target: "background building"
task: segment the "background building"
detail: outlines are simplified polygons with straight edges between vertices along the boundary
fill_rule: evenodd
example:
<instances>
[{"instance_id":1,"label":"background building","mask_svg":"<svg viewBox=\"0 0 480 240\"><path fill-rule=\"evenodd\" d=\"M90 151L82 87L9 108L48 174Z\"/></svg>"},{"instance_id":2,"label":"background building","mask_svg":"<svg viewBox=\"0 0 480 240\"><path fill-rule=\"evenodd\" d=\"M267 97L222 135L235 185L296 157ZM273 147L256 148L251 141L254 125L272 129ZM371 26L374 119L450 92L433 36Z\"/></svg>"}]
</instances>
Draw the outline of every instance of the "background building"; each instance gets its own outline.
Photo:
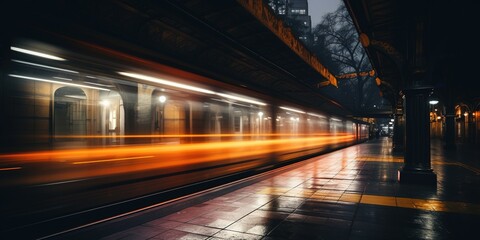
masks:
<instances>
[{"instance_id":1,"label":"background building","mask_svg":"<svg viewBox=\"0 0 480 240\"><path fill-rule=\"evenodd\" d=\"M293 31L304 44L310 45L312 41L311 32L311 17L308 12L308 0L266 0L268 4L276 14L282 17L287 24L291 27Z\"/></svg>"}]
</instances>

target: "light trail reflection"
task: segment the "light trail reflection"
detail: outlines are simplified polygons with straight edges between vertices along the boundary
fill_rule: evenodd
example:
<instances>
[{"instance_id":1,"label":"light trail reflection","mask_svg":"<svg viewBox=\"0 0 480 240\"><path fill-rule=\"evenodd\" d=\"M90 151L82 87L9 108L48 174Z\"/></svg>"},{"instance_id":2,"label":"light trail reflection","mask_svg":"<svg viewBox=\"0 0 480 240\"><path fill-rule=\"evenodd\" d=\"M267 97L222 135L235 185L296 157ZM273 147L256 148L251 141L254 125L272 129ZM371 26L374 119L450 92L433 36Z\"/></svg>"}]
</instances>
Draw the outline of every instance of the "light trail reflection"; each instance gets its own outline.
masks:
<instances>
[{"instance_id":1,"label":"light trail reflection","mask_svg":"<svg viewBox=\"0 0 480 240\"><path fill-rule=\"evenodd\" d=\"M323 147L333 144L346 143L353 141L354 135L343 134L345 135L308 137L285 138L287 135L274 135L281 138L272 138L265 140L237 140L218 142L161 144L120 145L116 146L88 148L82 147L75 149L66 149L26 152L0 155L0 163L20 166L33 163L51 163L71 165L67 168L56 169L45 169L43 174L40 170L36 172L36 177L29 180L29 184L41 183L91 177L105 176L114 174L129 173L163 168L180 167L184 170L197 168L209 167L226 164L243 163L239 165L232 165L229 170L238 171L267 163L272 154L279 156L286 154L295 157L292 153L304 154L303 150L307 151L313 149L317 151ZM95 165L95 168L89 168L87 172L81 168L72 167L83 165ZM28 178L23 178L22 182L26 183ZM183 135L183 137L193 137L190 135ZM197 135L203 137L213 135ZM139 136L124 136L134 138ZM173 135L177 138L181 135ZM226 135L214 135L224 137Z\"/></svg>"}]
</instances>

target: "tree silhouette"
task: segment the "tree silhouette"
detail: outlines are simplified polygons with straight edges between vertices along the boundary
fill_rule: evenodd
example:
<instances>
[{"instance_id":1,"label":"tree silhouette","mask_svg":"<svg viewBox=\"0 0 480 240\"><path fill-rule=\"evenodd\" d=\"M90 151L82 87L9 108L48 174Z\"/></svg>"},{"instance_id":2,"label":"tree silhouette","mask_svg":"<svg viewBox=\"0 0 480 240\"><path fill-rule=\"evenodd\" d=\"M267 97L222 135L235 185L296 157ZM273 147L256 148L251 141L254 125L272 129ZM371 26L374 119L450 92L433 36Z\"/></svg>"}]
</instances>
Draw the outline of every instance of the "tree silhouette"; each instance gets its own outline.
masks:
<instances>
[{"instance_id":1,"label":"tree silhouette","mask_svg":"<svg viewBox=\"0 0 480 240\"><path fill-rule=\"evenodd\" d=\"M344 78L337 78L338 82L338 88L330 86L324 87L320 91L341 103L356 113L360 113L389 105L381 96L373 76L359 74L372 69L366 53L361 45L359 41L358 34L347 10L344 5L340 5L337 10L324 16L322 22L314 27L310 33L312 41L305 45L310 50L330 72L337 76L348 74L355 73L356 77ZM263 2L269 6L277 16L285 22L292 30L295 35L300 36L303 27L302 22L295 18L295 15L289 15L289 1L285 0L263 0Z\"/></svg>"}]
</instances>

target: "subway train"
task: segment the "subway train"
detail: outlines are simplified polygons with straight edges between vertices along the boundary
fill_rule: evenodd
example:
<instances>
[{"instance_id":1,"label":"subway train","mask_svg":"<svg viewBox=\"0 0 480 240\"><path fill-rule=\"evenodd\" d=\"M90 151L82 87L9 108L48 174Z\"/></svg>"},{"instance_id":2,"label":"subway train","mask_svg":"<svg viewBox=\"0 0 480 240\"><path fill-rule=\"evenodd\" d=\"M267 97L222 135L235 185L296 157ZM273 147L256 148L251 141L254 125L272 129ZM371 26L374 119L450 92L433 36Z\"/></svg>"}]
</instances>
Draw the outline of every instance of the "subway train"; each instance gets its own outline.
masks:
<instances>
[{"instance_id":1,"label":"subway train","mask_svg":"<svg viewBox=\"0 0 480 240\"><path fill-rule=\"evenodd\" d=\"M318 109L309 109L283 99L276 99L268 95L248 88L230 85L223 82L91 43L65 37L33 38L29 36L13 38L1 67L1 88L2 128L0 160L0 187L2 194L0 209L3 235L15 232L37 237L79 225L138 207L135 203L148 204L179 193L172 192L203 183L231 179L235 176L245 176L368 140L370 127L368 123L330 114Z\"/></svg>"}]
</instances>

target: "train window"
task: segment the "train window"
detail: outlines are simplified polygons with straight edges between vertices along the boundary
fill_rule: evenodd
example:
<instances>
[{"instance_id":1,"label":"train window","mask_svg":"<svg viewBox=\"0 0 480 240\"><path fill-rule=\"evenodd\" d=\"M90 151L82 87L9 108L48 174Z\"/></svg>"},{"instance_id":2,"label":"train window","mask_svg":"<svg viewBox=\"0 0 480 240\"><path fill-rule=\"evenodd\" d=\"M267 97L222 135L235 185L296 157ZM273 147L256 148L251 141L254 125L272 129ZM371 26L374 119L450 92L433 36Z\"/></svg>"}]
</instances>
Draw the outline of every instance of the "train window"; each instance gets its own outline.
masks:
<instances>
[{"instance_id":1,"label":"train window","mask_svg":"<svg viewBox=\"0 0 480 240\"><path fill-rule=\"evenodd\" d=\"M253 109L252 112L248 106L236 106L234 107L233 108L233 132L237 134L247 134L251 132L255 132L255 130L250 128L254 128L254 124L251 124L251 120L254 119L254 111Z\"/></svg>"},{"instance_id":2,"label":"train window","mask_svg":"<svg viewBox=\"0 0 480 240\"><path fill-rule=\"evenodd\" d=\"M103 144L112 143L122 143L123 139L115 136L124 135L124 115L123 102L118 92L114 91L102 91L72 87L59 87L54 94L53 119L53 130L55 142L71 140L69 141L82 139L84 135L94 135L99 134L103 136Z\"/></svg>"},{"instance_id":3,"label":"train window","mask_svg":"<svg viewBox=\"0 0 480 240\"><path fill-rule=\"evenodd\" d=\"M330 132L334 134L335 136L338 132L339 133L343 132L343 124L342 120L341 120L337 118L332 118L334 117L330 118Z\"/></svg>"},{"instance_id":4,"label":"train window","mask_svg":"<svg viewBox=\"0 0 480 240\"><path fill-rule=\"evenodd\" d=\"M265 109L261 108L251 108L250 112L251 126L251 133L252 133L258 136L264 137L264 134L270 133L271 131L271 117Z\"/></svg>"},{"instance_id":5,"label":"train window","mask_svg":"<svg viewBox=\"0 0 480 240\"><path fill-rule=\"evenodd\" d=\"M74 87L61 87L54 92L54 130L55 136L60 137L55 140L68 140L64 136L81 135L85 135L87 127L86 124L86 103L87 97L85 93L82 89Z\"/></svg>"},{"instance_id":6,"label":"train window","mask_svg":"<svg viewBox=\"0 0 480 240\"><path fill-rule=\"evenodd\" d=\"M353 122L349 121L347 121L345 126L346 128L346 132L350 134L353 134L355 129L355 124L354 126Z\"/></svg>"},{"instance_id":7,"label":"train window","mask_svg":"<svg viewBox=\"0 0 480 240\"><path fill-rule=\"evenodd\" d=\"M179 135L185 133L185 109L186 109L184 101L171 100L165 103L164 114L164 133L171 135Z\"/></svg>"},{"instance_id":8,"label":"train window","mask_svg":"<svg viewBox=\"0 0 480 240\"><path fill-rule=\"evenodd\" d=\"M189 105L190 105L191 111L190 117L191 119L191 131L189 131L193 134L204 134L208 133L207 128L208 111L206 110L209 108L209 104L201 102L195 101L191 101Z\"/></svg>"},{"instance_id":9,"label":"train window","mask_svg":"<svg viewBox=\"0 0 480 240\"><path fill-rule=\"evenodd\" d=\"M294 111L290 110L281 109L278 111L277 120L277 131L282 134L285 134L291 137L297 135L303 131L302 127L303 121L303 114L298 111Z\"/></svg>"},{"instance_id":10,"label":"train window","mask_svg":"<svg viewBox=\"0 0 480 240\"><path fill-rule=\"evenodd\" d=\"M255 133L260 134L262 134L264 131L264 126L263 122L264 116L263 118L264 112L260 111L259 111L255 114L257 115L253 118L255 119L254 123Z\"/></svg>"},{"instance_id":11,"label":"train window","mask_svg":"<svg viewBox=\"0 0 480 240\"><path fill-rule=\"evenodd\" d=\"M214 104L210 104L209 119L209 133L212 134L221 134L221 124L223 116L222 115L222 110L220 105Z\"/></svg>"},{"instance_id":12,"label":"train window","mask_svg":"<svg viewBox=\"0 0 480 240\"><path fill-rule=\"evenodd\" d=\"M308 112L307 125L307 129L308 133L316 134L317 133L324 133L328 131L328 123L325 116L309 113Z\"/></svg>"},{"instance_id":13,"label":"train window","mask_svg":"<svg viewBox=\"0 0 480 240\"><path fill-rule=\"evenodd\" d=\"M239 108L234 108L233 111L233 130L235 134L243 133L244 125L244 117L245 119L244 112ZM248 114L246 117L248 118Z\"/></svg>"},{"instance_id":14,"label":"train window","mask_svg":"<svg viewBox=\"0 0 480 240\"><path fill-rule=\"evenodd\" d=\"M108 136L108 142L114 143L120 140L113 136L124 135L124 125L125 119L123 105L123 101L119 93L115 91L99 91L99 97L100 101L99 102L101 132L103 136Z\"/></svg>"}]
</instances>

